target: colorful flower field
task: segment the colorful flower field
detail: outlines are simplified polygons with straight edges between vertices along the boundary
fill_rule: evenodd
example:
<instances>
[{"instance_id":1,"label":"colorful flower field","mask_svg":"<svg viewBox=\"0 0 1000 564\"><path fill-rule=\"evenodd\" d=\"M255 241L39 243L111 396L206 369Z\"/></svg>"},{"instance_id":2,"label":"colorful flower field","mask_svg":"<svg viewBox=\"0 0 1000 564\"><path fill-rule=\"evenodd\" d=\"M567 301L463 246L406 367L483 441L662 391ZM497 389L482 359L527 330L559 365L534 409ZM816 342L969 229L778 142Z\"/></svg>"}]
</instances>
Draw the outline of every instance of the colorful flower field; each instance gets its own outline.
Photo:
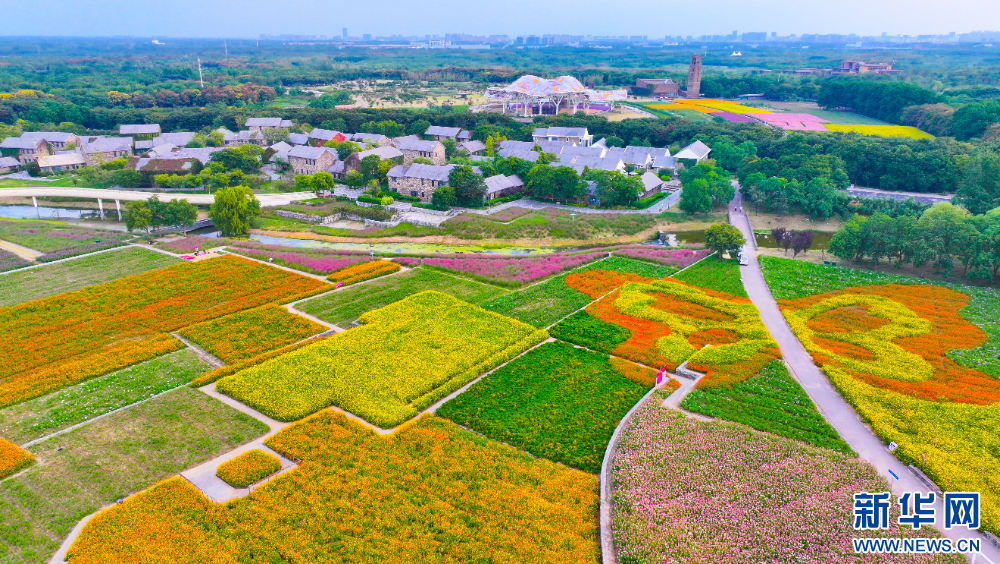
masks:
<instances>
[{"instance_id":1,"label":"colorful flower field","mask_svg":"<svg viewBox=\"0 0 1000 564\"><path fill-rule=\"evenodd\" d=\"M286 346L326 331L327 327L295 314L276 304L268 304L260 307L239 312L182 329L179 334L192 341L228 364L248 360L263 354Z\"/></svg>"},{"instance_id":2,"label":"colorful flower field","mask_svg":"<svg viewBox=\"0 0 1000 564\"><path fill-rule=\"evenodd\" d=\"M491 438L545 458L595 474L599 472L607 445L620 420L643 397L650 386L638 383L619 371L620 364L613 364L607 356L574 347L568 343L555 342L544 344L483 378L468 390L439 408L436 414ZM645 374L640 378L648 384L655 379L655 371L631 364Z\"/></svg>"},{"instance_id":3,"label":"colorful flower field","mask_svg":"<svg viewBox=\"0 0 1000 564\"><path fill-rule=\"evenodd\" d=\"M605 253L596 252L583 254L553 255L523 258L508 257L428 258L422 259L422 263L428 266L470 274L477 279L509 286L518 286L568 270L604 257Z\"/></svg>"},{"instance_id":4,"label":"colorful flower field","mask_svg":"<svg viewBox=\"0 0 1000 564\"><path fill-rule=\"evenodd\" d=\"M909 126L897 126L889 125L883 126L873 125L837 124L827 123L825 125L826 129L832 132L857 133L864 135L872 135L888 137L905 137L917 139L933 139L934 136L915 127Z\"/></svg>"},{"instance_id":5,"label":"colorful flower field","mask_svg":"<svg viewBox=\"0 0 1000 564\"><path fill-rule=\"evenodd\" d=\"M238 488L245 488L277 472L281 467L281 461L274 455L258 449L253 449L219 465L216 472L216 476L231 486Z\"/></svg>"},{"instance_id":6,"label":"colorful flower field","mask_svg":"<svg viewBox=\"0 0 1000 564\"><path fill-rule=\"evenodd\" d=\"M709 255L712 252L702 249L667 249L642 246L640 247L627 247L614 250L615 255L677 267L679 269L685 268Z\"/></svg>"},{"instance_id":7,"label":"colorful flower field","mask_svg":"<svg viewBox=\"0 0 1000 564\"><path fill-rule=\"evenodd\" d=\"M127 244L133 239L133 235L123 232L95 229L53 221L23 220L0 219L0 240L6 240L44 254L36 260L40 262L48 262Z\"/></svg>"},{"instance_id":8,"label":"colorful flower field","mask_svg":"<svg viewBox=\"0 0 1000 564\"><path fill-rule=\"evenodd\" d=\"M702 422L661 406L656 396L639 408L624 431L613 459L612 528L619 561L632 563L805 562L900 562L897 556L862 558L853 551L852 537L929 537L934 533L896 525L899 505L893 501L890 530L858 531L853 528L853 493L887 491L890 485L870 465L853 457L727 422ZM936 555L920 562L963 562L962 556Z\"/></svg>"},{"instance_id":9,"label":"colorful flower field","mask_svg":"<svg viewBox=\"0 0 1000 564\"><path fill-rule=\"evenodd\" d=\"M179 237L169 242L157 244L158 247L176 253L187 253L202 250L206 250L228 245L234 242L229 239L213 237L207 237L196 235L188 235L185 237Z\"/></svg>"},{"instance_id":10,"label":"colorful flower field","mask_svg":"<svg viewBox=\"0 0 1000 564\"><path fill-rule=\"evenodd\" d=\"M488 312L443 293L426 291L360 316L363 325L217 381L218 390L278 420L293 421L334 404L382 428L395 427L484 372L512 358L548 337L547 333L499 314Z\"/></svg>"},{"instance_id":11,"label":"colorful flower field","mask_svg":"<svg viewBox=\"0 0 1000 564\"><path fill-rule=\"evenodd\" d=\"M5 439L0 438L0 479L6 478L31 465L34 461L34 456L30 453L19 446Z\"/></svg>"},{"instance_id":12,"label":"colorful flower field","mask_svg":"<svg viewBox=\"0 0 1000 564\"><path fill-rule=\"evenodd\" d=\"M193 263L185 263L38 300L0 309L0 331L5 337L0 345L0 397L0 406L6 406L179 349L184 346L167 333L190 325L268 303L291 301L326 291L330 286L320 281L243 259L230 256Z\"/></svg>"},{"instance_id":13,"label":"colorful flower field","mask_svg":"<svg viewBox=\"0 0 1000 564\"><path fill-rule=\"evenodd\" d=\"M897 442L896 455L904 462L919 467L945 491L980 491L983 497L982 516L984 529L1000 531L1000 475L994 470L1000 463L1000 386L992 363L977 363L978 355L987 355L996 350L998 335L984 332L974 321L995 330L995 315L1000 309L1000 296L995 291L924 284L898 284L898 277L869 274L870 285L838 288L779 302L788 323L823 371L884 442ZM787 261L769 260L766 276L784 287L790 284L789 274L781 272ZM796 264L788 269L819 287L830 271L816 268L813 277ZM971 301L979 302L972 313L966 313Z\"/></svg>"},{"instance_id":14,"label":"colorful flower field","mask_svg":"<svg viewBox=\"0 0 1000 564\"><path fill-rule=\"evenodd\" d=\"M295 248L240 241L227 246L227 251L239 254L260 260L264 260L299 270L315 274L326 275L354 264L371 260L370 256L366 253L354 251L334 251L322 249L310 249Z\"/></svg>"},{"instance_id":15,"label":"colorful flower field","mask_svg":"<svg viewBox=\"0 0 1000 564\"><path fill-rule=\"evenodd\" d=\"M377 260L362 263L349 265L338 270L328 276L327 279L339 286L346 286L387 275L398 271L402 268L399 264L386 260Z\"/></svg>"},{"instance_id":16,"label":"colorful flower field","mask_svg":"<svg viewBox=\"0 0 1000 564\"><path fill-rule=\"evenodd\" d=\"M67 555L73 564L105 564L109 562L145 562L206 563L278 561L297 562L383 562L406 563L482 561L567 564L601 562L595 521L598 507L597 477L528 455L462 429L448 421L428 415L389 437L382 437L339 414L328 411L285 429L266 443L273 449L302 463L297 468L262 485L246 497L223 504L213 504L185 480L175 477L104 511L88 522Z\"/></svg>"}]
</instances>

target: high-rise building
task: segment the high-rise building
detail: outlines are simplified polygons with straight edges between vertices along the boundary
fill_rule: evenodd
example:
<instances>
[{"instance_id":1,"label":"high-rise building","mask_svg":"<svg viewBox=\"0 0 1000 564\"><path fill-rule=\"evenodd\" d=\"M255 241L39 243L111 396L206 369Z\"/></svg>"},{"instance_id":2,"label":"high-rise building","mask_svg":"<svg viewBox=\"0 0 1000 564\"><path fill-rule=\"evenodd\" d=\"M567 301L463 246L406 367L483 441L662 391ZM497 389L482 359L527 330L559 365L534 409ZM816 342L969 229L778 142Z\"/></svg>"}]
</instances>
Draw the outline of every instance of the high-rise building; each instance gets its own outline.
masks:
<instances>
[{"instance_id":1,"label":"high-rise building","mask_svg":"<svg viewBox=\"0 0 1000 564\"><path fill-rule=\"evenodd\" d=\"M368 41L372 39L372 35L370 34L363 34L363 40Z\"/></svg>"},{"instance_id":2,"label":"high-rise building","mask_svg":"<svg viewBox=\"0 0 1000 564\"><path fill-rule=\"evenodd\" d=\"M345 39L349 38L348 37L348 31L346 27L342 28L342 37Z\"/></svg>"},{"instance_id":3,"label":"high-rise building","mask_svg":"<svg viewBox=\"0 0 1000 564\"><path fill-rule=\"evenodd\" d=\"M700 85L702 73L702 55L693 55L690 63L687 87L687 92L686 94L688 98L698 98L700 95Z\"/></svg>"}]
</instances>

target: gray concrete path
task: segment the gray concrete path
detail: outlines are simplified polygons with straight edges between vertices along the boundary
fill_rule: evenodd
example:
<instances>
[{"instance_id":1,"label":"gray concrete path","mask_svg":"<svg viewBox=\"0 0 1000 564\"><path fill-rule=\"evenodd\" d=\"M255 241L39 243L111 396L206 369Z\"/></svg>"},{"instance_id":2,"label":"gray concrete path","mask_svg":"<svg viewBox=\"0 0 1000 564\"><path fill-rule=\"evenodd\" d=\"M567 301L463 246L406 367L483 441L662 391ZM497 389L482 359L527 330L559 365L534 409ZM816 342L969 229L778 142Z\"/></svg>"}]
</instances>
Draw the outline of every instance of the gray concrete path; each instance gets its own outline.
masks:
<instances>
[{"instance_id":1,"label":"gray concrete path","mask_svg":"<svg viewBox=\"0 0 1000 564\"><path fill-rule=\"evenodd\" d=\"M215 195L203 193L185 193L169 192L165 193L150 191L137 191L118 189L73 188L66 187L25 186L10 188L0 188L0 198L9 197L69 197L127 201L146 200L152 196L158 196L163 202L172 199L185 199L191 204L208 205L214 203ZM314 198L316 193L310 192L293 192L276 194L255 194L262 207L287 205L294 201L299 201Z\"/></svg>"},{"instance_id":2,"label":"gray concrete path","mask_svg":"<svg viewBox=\"0 0 1000 564\"><path fill-rule=\"evenodd\" d=\"M183 343L203 361L214 369L225 365L225 362L210 353L204 349L180 335L179 333L174 332L170 335Z\"/></svg>"},{"instance_id":3,"label":"gray concrete path","mask_svg":"<svg viewBox=\"0 0 1000 564\"><path fill-rule=\"evenodd\" d=\"M802 386L824 416L840 435L861 458L874 466L879 473L888 480L895 494L900 495L907 492L928 492L928 487L889 451L887 447L860 418L851 405L843 399L832 384L816 365L787 323L765 281L758 259L758 253L748 247L746 251L750 264L741 268L741 274L748 296L757 307L764 323L777 343L792 374ZM946 536L953 539L979 537L982 541L983 554L995 562L1000 562L1000 552L980 534L962 529L941 530ZM736 212L734 207L741 206L741 195L739 191L729 207L730 222L741 230L747 239L751 236L749 223L745 214ZM935 507L939 525L943 522L944 510L939 496Z\"/></svg>"}]
</instances>

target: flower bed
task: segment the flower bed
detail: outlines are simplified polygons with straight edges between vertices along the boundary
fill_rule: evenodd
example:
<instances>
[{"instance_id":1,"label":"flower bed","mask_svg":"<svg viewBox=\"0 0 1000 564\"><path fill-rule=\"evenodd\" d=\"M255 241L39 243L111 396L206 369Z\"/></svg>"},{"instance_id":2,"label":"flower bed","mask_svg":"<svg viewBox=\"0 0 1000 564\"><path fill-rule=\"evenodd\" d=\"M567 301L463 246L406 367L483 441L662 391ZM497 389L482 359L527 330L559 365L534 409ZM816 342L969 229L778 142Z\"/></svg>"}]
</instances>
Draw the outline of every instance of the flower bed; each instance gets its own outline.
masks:
<instances>
[{"instance_id":1,"label":"flower bed","mask_svg":"<svg viewBox=\"0 0 1000 564\"><path fill-rule=\"evenodd\" d=\"M909 126L895 126L891 125L881 126L877 125L837 124L828 123L824 124L826 129L833 132L856 133L864 135L871 135L889 137L905 137L915 139L933 139L934 136L915 127Z\"/></svg>"},{"instance_id":2,"label":"flower bed","mask_svg":"<svg viewBox=\"0 0 1000 564\"><path fill-rule=\"evenodd\" d=\"M193 387L200 387L213 383L222 378L252 367L261 364L266 361L309 345L315 344L321 340L328 338L328 336L323 336L305 341L300 341L284 347L266 352L252 358L219 367L191 380L190 385Z\"/></svg>"},{"instance_id":3,"label":"flower bed","mask_svg":"<svg viewBox=\"0 0 1000 564\"><path fill-rule=\"evenodd\" d=\"M467 273L478 279L509 286L517 286L569 270L602 257L604 253L586 253L588 254L552 255L524 258L506 257L434 258L422 258L423 264L442 269Z\"/></svg>"},{"instance_id":4,"label":"flower bed","mask_svg":"<svg viewBox=\"0 0 1000 564\"><path fill-rule=\"evenodd\" d=\"M725 260L716 255L707 258L678 274L676 278L684 282L698 287L727 293L731 295L746 298L747 294L742 282L739 265L736 260Z\"/></svg>"},{"instance_id":5,"label":"flower bed","mask_svg":"<svg viewBox=\"0 0 1000 564\"><path fill-rule=\"evenodd\" d=\"M595 474L599 472L607 445L620 420L645 394L648 388L620 374L607 356L576 348L566 343L555 342L542 345L485 377L459 396L440 407L436 414L491 438L542 457Z\"/></svg>"},{"instance_id":6,"label":"flower bed","mask_svg":"<svg viewBox=\"0 0 1000 564\"><path fill-rule=\"evenodd\" d=\"M167 334L189 325L268 303L291 301L328 290L329 286L323 282L231 256L192 263L183 263L68 293L0 309L0 333L5 336L0 345L0 406L6 406L179 349L184 345Z\"/></svg>"},{"instance_id":7,"label":"flower bed","mask_svg":"<svg viewBox=\"0 0 1000 564\"><path fill-rule=\"evenodd\" d=\"M504 562L568 564L601 560L595 521L598 509L598 482L594 476L527 455L466 431L445 420L428 415L390 437L382 437L339 414L326 411L269 439L266 445L303 464L244 497L225 504L213 504L183 478L171 478L94 516L68 551L68 560L76 564L105 564L109 562L248 562L252 561L425 563L429 561L476 562L489 555Z\"/></svg>"},{"instance_id":8,"label":"flower bed","mask_svg":"<svg viewBox=\"0 0 1000 564\"><path fill-rule=\"evenodd\" d=\"M367 253L354 251L335 251L323 249L309 249L258 244L250 242L237 242L227 247L228 251L260 260L271 261L275 263L295 269L315 274L326 275L354 264L371 260Z\"/></svg>"},{"instance_id":9,"label":"flower bed","mask_svg":"<svg viewBox=\"0 0 1000 564\"><path fill-rule=\"evenodd\" d=\"M44 254L37 261L48 262L101 250L126 244L133 239L133 235L123 232L95 229L53 221L27 220L12 220L0 219L0 240L6 240Z\"/></svg>"},{"instance_id":10,"label":"flower bed","mask_svg":"<svg viewBox=\"0 0 1000 564\"><path fill-rule=\"evenodd\" d=\"M239 312L182 329L179 334L199 345L228 364L251 359L267 352L278 349L326 331L327 327L314 322L302 316L293 314L285 308L275 304L269 304L260 307Z\"/></svg>"},{"instance_id":11,"label":"flower bed","mask_svg":"<svg viewBox=\"0 0 1000 564\"><path fill-rule=\"evenodd\" d=\"M855 553L850 539L864 537L930 537L939 535L926 528L917 531L896 524L900 505L892 499L889 530L859 531L853 528L853 493L889 491L889 484L870 465L853 456L822 449L732 423L699 421L660 406L656 396L638 409L622 435L613 459L612 526L619 561L637 563L685 562L697 564L727 562L831 562L840 563L898 561L894 558L864 560ZM958 555L937 555L934 562L963 562Z\"/></svg>"},{"instance_id":12,"label":"flower bed","mask_svg":"<svg viewBox=\"0 0 1000 564\"><path fill-rule=\"evenodd\" d=\"M281 461L275 456L259 449L253 449L219 465L216 471L216 476L234 488L245 488L277 472L281 467Z\"/></svg>"},{"instance_id":13,"label":"flower bed","mask_svg":"<svg viewBox=\"0 0 1000 564\"><path fill-rule=\"evenodd\" d=\"M34 461L34 456L17 445L5 439L0 438L0 479L6 478L31 465Z\"/></svg>"},{"instance_id":14,"label":"flower bed","mask_svg":"<svg viewBox=\"0 0 1000 564\"><path fill-rule=\"evenodd\" d=\"M0 249L0 272L22 268L31 264L30 262L26 261L14 254L3 249Z\"/></svg>"},{"instance_id":15,"label":"flower bed","mask_svg":"<svg viewBox=\"0 0 1000 564\"><path fill-rule=\"evenodd\" d=\"M169 251L177 253L186 253L193 252L197 250L206 250L228 245L234 242L229 239L217 237L205 237L197 235L188 235L185 237L180 237L166 243L158 243L156 247Z\"/></svg>"},{"instance_id":16,"label":"flower bed","mask_svg":"<svg viewBox=\"0 0 1000 564\"><path fill-rule=\"evenodd\" d=\"M748 425L754 428L845 453L852 453L851 449L818 411L803 389L790 375L782 362L776 361L767 365L758 375L729 387L695 389L683 400L681 407L687 410Z\"/></svg>"},{"instance_id":17,"label":"flower bed","mask_svg":"<svg viewBox=\"0 0 1000 564\"><path fill-rule=\"evenodd\" d=\"M546 333L495 313L487 312L446 294L427 291L360 316L363 325L218 381L217 389L280 421L292 421L334 404L384 428L393 428L484 372L514 357L547 337Z\"/></svg>"},{"instance_id":18,"label":"flower bed","mask_svg":"<svg viewBox=\"0 0 1000 564\"><path fill-rule=\"evenodd\" d=\"M339 286L345 286L376 278L399 271L401 268L399 264L385 260L372 261L345 267L331 274L327 277L330 281L335 283Z\"/></svg>"},{"instance_id":19,"label":"flower bed","mask_svg":"<svg viewBox=\"0 0 1000 564\"><path fill-rule=\"evenodd\" d=\"M685 268L709 255L711 251L700 249L696 250L688 249L667 249L651 247L626 247L612 251L614 254L634 259L648 261L679 268Z\"/></svg>"}]
</instances>

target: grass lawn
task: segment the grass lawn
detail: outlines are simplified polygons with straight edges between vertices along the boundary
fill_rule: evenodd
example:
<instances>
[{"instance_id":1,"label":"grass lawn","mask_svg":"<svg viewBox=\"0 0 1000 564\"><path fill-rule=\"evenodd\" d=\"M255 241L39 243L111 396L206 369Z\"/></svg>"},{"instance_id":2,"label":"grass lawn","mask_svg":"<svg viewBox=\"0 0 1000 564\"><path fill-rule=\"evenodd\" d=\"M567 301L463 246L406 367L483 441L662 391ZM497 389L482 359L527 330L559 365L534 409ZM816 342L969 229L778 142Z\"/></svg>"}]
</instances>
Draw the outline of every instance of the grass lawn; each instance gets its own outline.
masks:
<instances>
[{"instance_id":1,"label":"grass lawn","mask_svg":"<svg viewBox=\"0 0 1000 564\"><path fill-rule=\"evenodd\" d=\"M631 331L626 328L594 317L585 311L580 311L568 317L550 329L550 333L553 337L598 351L610 354L615 349L631 337Z\"/></svg>"},{"instance_id":2,"label":"grass lawn","mask_svg":"<svg viewBox=\"0 0 1000 564\"><path fill-rule=\"evenodd\" d=\"M567 286L563 275L533 286L493 299L482 304L482 308L503 314L540 328L546 327L590 303L591 298L585 294ZM607 261L601 261L595 264L600 265Z\"/></svg>"},{"instance_id":3,"label":"grass lawn","mask_svg":"<svg viewBox=\"0 0 1000 564\"><path fill-rule=\"evenodd\" d=\"M722 292L741 297L747 297L740 275L740 268L738 262L733 259L728 260L720 258L717 254L707 258L678 274L675 278L687 283L698 287Z\"/></svg>"},{"instance_id":4,"label":"grass lawn","mask_svg":"<svg viewBox=\"0 0 1000 564\"><path fill-rule=\"evenodd\" d=\"M14 188L30 186L51 187L75 187L71 177L60 178L50 182L42 181L36 181L11 179L0 177L0 188Z\"/></svg>"},{"instance_id":5,"label":"grass lawn","mask_svg":"<svg viewBox=\"0 0 1000 564\"><path fill-rule=\"evenodd\" d=\"M800 385L790 376L783 362L776 361L767 365L758 375L729 387L695 389L683 400L682 407L687 410L748 425L756 429L795 439L815 445L850 454L851 450L819 412Z\"/></svg>"},{"instance_id":6,"label":"grass lawn","mask_svg":"<svg viewBox=\"0 0 1000 564\"><path fill-rule=\"evenodd\" d=\"M164 254L137 247L125 248L31 269L0 276L0 307L9 306L66 292L76 291L84 287L100 284L128 276L175 264L182 261Z\"/></svg>"},{"instance_id":7,"label":"grass lawn","mask_svg":"<svg viewBox=\"0 0 1000 564\"><path fill-rule=\"evenodd\" d=\"M424 417L399 432L385 438L335 412L325 411L299 424L288 427L266 442L269 447L303 462L298 468L225 505L214 505L183 479L171 479L97 516L74 544L68 557L75 564L105 564L113 562L380 562L399 564L422 564L430 562L485 562L571 564L600 562L600 548L597 536L598 484L596 477L527 455L432 416Z\"/></svg>"},{"instance_id":8,"label":"grass lawn","mask_svg":"<svg viewBox=\"0 0 1000 564\"><path fill-rule=\"evenodd\" d=\"M189 349L182 350L61 390L57 392L0 410L0 436L19 444L33 440L109 412L145 399L170 389L186 384L192 379L211 368Z\"/></svg>"},{"instance_id":9,"label":"grass lawn","mask_svg":"<svg viewBox=\"0 0 1000 564\"><path fill-rule=\"evenodd\" d=\"M0 219L0 238L45 254L39 260L44 262L73 256L120 245L133 239L133 235L128 233L96 229L52 221Z\"/></svg>"},{"instance_id":10,"label":"grass lawn","mask_svg":"<svg viewBox=\"0 0 1000 564\"><path fill-rule=\"evenodd\" d=\"M7 562L45 563L81 518L118 499L148 487L160 480L232 449L266 432L265 425L196 390L184 387L175 391L29 448L39 462L23 474L0 484L0 518L4 524L4 533L0 538L0 547Z\"/></svg>"},{"instance_id":11,"label":"grass lawn","mask_svg":"<svg viewBox=\"0 0 1000 564\"><path fill-rule=\"evenodd\" d=\"M360 319L363 325L278 357L217 381L218 390L278 420L290 422L334 404L384 429L395 427L486 371L512 358L548 337L547 333L498 314L486 311L444 293L427 291L365 314Z\"/></svg>"},{"instance_id":12,"label":"grass lawn","mask_svg":"<svg viewBox=\"0 0 1000 564\"><path fill-rule=\"evenodd\" d=\"M567 343L553 342L535 349L482 379L465 392L438 409L437 414L489 437L542 457L595 474L599 472L607 445L620 420L643 396L649 388L628 379L616 370L607 356L577 348Z\"/></svg>"},{"instance_id":13,"label":"grass lawn","mask_svg":"<svg viewBox=\"0 0 1000 564\"><path fill-rule=\"evenodd\" d=\"M506 294L506 290L486 284L445 274L428 268L416 268L411 271L353 286L298 304L296 308L330 323L343 327L347 327L365 312L383 307L415 294L431 289L451 295L473 304L479 304L485 300Z\"/></svg>"}]
</instances>

